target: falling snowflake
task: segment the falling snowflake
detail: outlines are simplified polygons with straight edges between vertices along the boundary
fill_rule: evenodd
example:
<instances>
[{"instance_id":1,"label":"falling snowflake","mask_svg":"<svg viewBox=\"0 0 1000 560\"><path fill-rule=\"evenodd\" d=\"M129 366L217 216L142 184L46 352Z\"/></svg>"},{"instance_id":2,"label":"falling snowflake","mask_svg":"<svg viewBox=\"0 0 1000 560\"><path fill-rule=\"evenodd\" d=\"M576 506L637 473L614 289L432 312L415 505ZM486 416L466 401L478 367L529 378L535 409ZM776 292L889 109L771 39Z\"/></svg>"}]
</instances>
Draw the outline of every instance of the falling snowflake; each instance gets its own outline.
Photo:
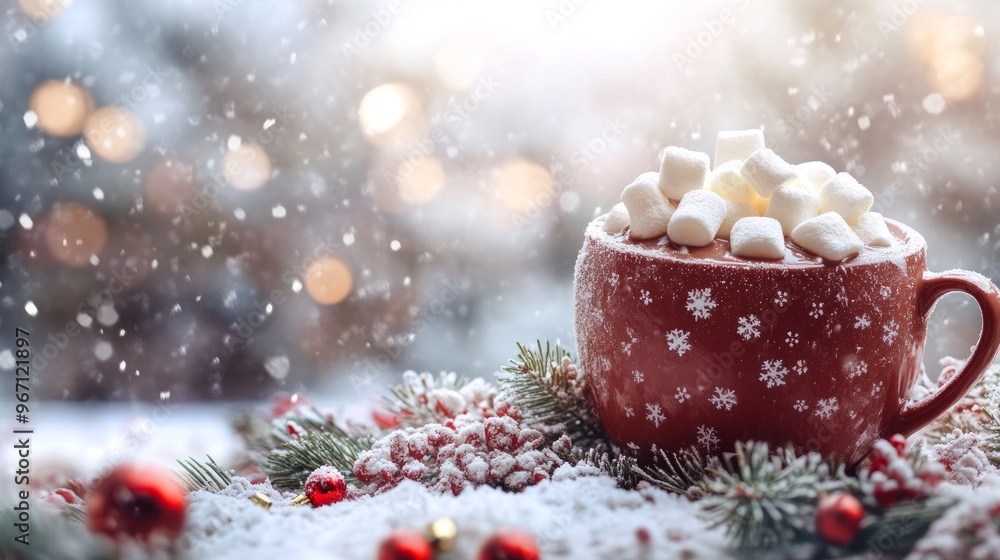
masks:
<instances>
[{"instance_id":1,"label":"falling snowflake","mask_svg":"<svg viewBox=\"0 0 1000 560\"><path fill-rule=\"evenodd\" d=\"M627 447L633 454L637 454L640 450L639 446L633 442L628 442Z\"/></svg>"},{"instance_id":2,"label":"falling snowflake","mask_svg":"<svg viewBox=\"0 0 1000 560\"><path fill-rule=\"evenodd\" d=\"M632 374L634 379L636 383L643 383L644 381L644 375L643 373L633 369Z\"/></svg>"},{"instance_id":3,"label":"falling snowflake","mask_svg":"<svg viewBox=\"0 0 1000 560\"><path fill-rule=\"evenodd\" d=\"M761 373L759 380L765 382L768 388L785 384L784 377L788 374L788 369L782 365L782 360L768 360L763 362Z\"/></svg>"},{"instance_id":4,"label":"falling snowflake","mask_svg":"<svg viewBox=\"0 0 1000 560\"><path fill-rule=\"evenodd\" d=\"M627 418L628 417L633 417L634 415L634 411L633 407L629 406L625 406L624 409Z\"/></svg>"},{"instance_id":5,"label":"falling snowflake","mask_svg":"<svg viewBox=\"0 0 1000 560\"><path fill-rule=\"evenodd\" d=\"M716 408L721 410L724 407L727 411L737 404L737 400L735 391L731 389L724 389L716 386L714 396L710 397L710 401Z\"/></svg>"},{"instance_id":6,"label":"falling snowflake","mask_svg":"<svg viewBox=\"0 0 1000 560\"><path fill-rule=\"evenodd\" d=\"M864 361L856 361L850 365L849 378L852 379L856 377L860 377L868 372L868 364Z\"/></svg>"},{"instance_id":7,"label":"falling snowflake","mask_svg":"<svg viewBox=\"0 0 1000 560\"><path fill-rule=\"evenodd\" d=\"M890 345L893 344L898 335L898 331L899 325L893 320L887 324L883 326L883 333L882 340Z\"/></svg>"},{"instance_id":8,"label":"falling snowflake","mask_svg":"<svg viewBox=\"0 0 1000 560\"><path fill-rule=\"evenodd\" d=\"M818 401L815 415L823 419L827 419L831 418L833 413L839 410L839 406L836 397L832 397L828 399L822 399Z\"/></svg>"},{"instance_id":9,"label":"falling snowflake","mask_svg":"<svg viewBox=\"0 0 1000 560\"><path fill-rule=\"evenodd\" d=\"M808 409L809 407L804 400L797 400L793 407L796 411L801 412L802 412Z\"/></svg>"},{"instance_id":10,"label":"falling snowflake","mask_svg":"<svg viewBox=\"0 0 1000 560\"><path fill-rule=\"evenodd\" d=\"M785 341L789 347L794 347L799 341L799 335L790 331L787 334Z\"/></svg>"},{"instance_id":11,"label":"falling snowflake","mask_svg":"<svg viewBox=\"0 0 1000 560\"><path fill-rule=\"evenodd\" d=\"M640 290L640 299L644 305L649 305L652 301L649 290Z\"/></svg>"},{"instance_id":12,"label":"falling snowflake","mask_svg":"<svg viewBox=\"0 0 1000 560\"><path fill-rule=\"evenodd\" d=\"M775 304L780 307L784 307L788 302L788 292L778 291L774 300Z\"/></svg>"},{"instance_id":13,"label":"falling snowflake","mask_svg":"<svg viewBox=\"0 0 1000 560\"><path fill-rule=\"evenodd\" d=\"M812 308L809 313L809 316L815 319L820 317L824 315L824 303L821 302L817 303L812 303Z\"/></svg>"},{"instance_id":14,"label":"falling snowflake","mask_svg":"<svg viewBox=\"0 0 1000 560\"><path fill-rule=\"evenodd\" d=\"M619 283L619 275L616 273L612 273L610 278L609 280L609 284L613 287L617 287Z\"/></svg>"},{"instance_id":15,"label":"falling snowflake","mask_svg":"<svg viewBox=\"0 0 1000 560\"><path fill-rule=\"evenodd\" d=\"M871 324L871 322L867 314L863 314L860 316L856 316L856 320L854 326L854 328L860 329L864 329L868 328Z\"/></svg>"},{"instance_id":16,"label":"falling snowflake","mask_svg":"<svg viewBox=\"0 0 1000 560\"><path fill-rule=\"evenodd\" d=\"M738 318L739 325L737 331L737 332L745 340L749 340L750 338L759 337L761 333L759 329L761 322L759 318L754 315Z\"/></svg>"},{"instance_id":17,"label":"falling snowflake","mask_svg":"<svg viewBox=\"0 0 1000 560\"><path fill-rule=\"evenodd\" d=\"M880 290L880 294L883 299L887 299L891 297L892 295L892 290L890 286L882 286Z\"/></svg>"},{"instance_id":18,"label":"falling snowflake","mask_svg":"<svg viewBox=\"0 0 1000 560\"><path fill-rule=\"evenodd\" d=\"M674 396L679 403L683 403L687 400L690 399L690 395L687 389L683 387L678 387L675 395Z\"/></svg>"},{"instance_id":19,"label":"falling snowflake","mask_svg":"<svg viewBox=\"0 0 1000 560\"><path fill-rule=\"evenodd\" d=\"M715 428L702 425L697 428L698 437L697 440L698 445L704 447L707 452L711 452L716 447L720 441L718 437Z\"/></svg>"},{"instance_id":20,"label":"falling snowflake","mask_svg":"<svg viewBox=\"0 0 1000 560\"><path fill-rule=\"evenodd\" d=\"M659 404L653 404L647 403L646 408L648 412L646 416L646 419L654 423L654 427L659 428L660 424L665 420L665 417L663 416L661 408Z\"/></svg>"},{"instance_id":21,"label":"falling snowflake","mask_svg":"<svg viewBox=\"0 0 1000 560\"><path fill-rule=\"evenodd\" d=\"M666 335L668 347L669 350L677 352L678 356L683 356L683 354L692 348L688 340L690 333L679 329L674 329Z\"/></svg>"},{"instance_id":22,"label":"falling snowflake","mask_svg":"<svg viewBox=\"0 0 1000 560\"><path fill-rule=\"evenodd\" d=\"M793 371L800 376L806 374L808 370L808 368L805 360L801 359L796 361L796 363L792 368Z\"/></svg>"},{"instance_id":23,"label":"falling snowflake","mask_svg":"<svg viewBox=\"0 0 1000 560\"><path fill-rule=\"evenodd\" d=\"M686 308L694 317L696 321L700 319L708 319L712 311L717 305L715 301L711 297L711 288L689 290Z\"/></svg>"}]
</instances>

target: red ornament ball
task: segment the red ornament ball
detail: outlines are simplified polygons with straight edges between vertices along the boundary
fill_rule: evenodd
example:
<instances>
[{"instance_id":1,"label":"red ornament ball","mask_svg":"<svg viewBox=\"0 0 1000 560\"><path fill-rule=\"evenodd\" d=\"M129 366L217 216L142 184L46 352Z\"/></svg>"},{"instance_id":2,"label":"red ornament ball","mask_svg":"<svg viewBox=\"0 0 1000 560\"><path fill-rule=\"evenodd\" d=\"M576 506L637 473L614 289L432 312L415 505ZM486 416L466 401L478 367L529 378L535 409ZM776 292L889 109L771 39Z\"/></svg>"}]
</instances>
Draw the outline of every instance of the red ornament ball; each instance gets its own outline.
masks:
<instances>
[{"instance_id":1,"label":"red ornament ball","mask_svg":"<svg viewBox=\"0 0 1000 560\"><path fill-rule=\"evenodd\" d=\"M345 498L347 489L345 480L341 473L331 466L328 465L317 469L308 477L303 490L311 505L315 508L340 502Z\"/></svg>"},{"instance_id":2,"label":"red ornament ball","mask_svg":"<svg viewBox=\"0 0 1000 560\"><path fill-rule=\"evenodd\" d=\"M125 463L115 467L97 482L86 498L87 523L91 531L104 534L116 539L129 537L147 540L155 534L161 534L169 538L177 537L183 529L186 515L186 490L172 472L160 467L133 463Z\"/></svg>"},{"instance_id":3,"label":"red ornament ball","mask_svg":"<svg viewBox=\"0 0 1000 560\"><path fill-rule=\"evenodd\" d=\"M838 493L833 493L821 499L818 504L816 515L816 525L817 533L826 541L837 546L848 546L854 542L861 530L861 522L864 516L864 509L860 501L850 494Z\"/></svg>"},{"instance_id":4,"label":"red ornament ball","mask_svg":"<svg viewBox=\"0 0 1000 560\"><path fill-rule=\"evenodd\" d=\"M383 541L378 550L377 560L431 560L433 553L431 545L424 535L412 529L402 528L394 531Z\"/></svg>"},{"instance_id":5,"label":"red ornament ball","mask_svg":"<svg viewBox=\"0 0 1000 560\"><path fill-rule=\"evenodd\" d=\"M521 530L513 529L504 529L495 533L491 538L486 541L480 550L478 560L538 560L540 556L537 543L531 534Z\"/></svg>"}]
</instances>

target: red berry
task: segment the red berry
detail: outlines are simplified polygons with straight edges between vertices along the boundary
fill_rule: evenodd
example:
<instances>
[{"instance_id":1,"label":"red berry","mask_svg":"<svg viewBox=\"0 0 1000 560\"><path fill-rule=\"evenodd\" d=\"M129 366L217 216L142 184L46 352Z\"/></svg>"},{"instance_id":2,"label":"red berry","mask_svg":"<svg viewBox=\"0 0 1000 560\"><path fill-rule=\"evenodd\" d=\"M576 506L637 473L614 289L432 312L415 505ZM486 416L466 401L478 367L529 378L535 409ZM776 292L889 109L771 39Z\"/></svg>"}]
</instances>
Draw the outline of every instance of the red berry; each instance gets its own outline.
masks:
<instances>
[{"instance_id":1,"label":"red berry","mask_svg":"<svg viewBox=\"0 0 1000 560\"><path fill-rule=\"evenodd\" d=\"M651 535L648 529L644 527L641 527L636 530L636 536L639 542L644 545L648 545L651 540Z\"/></svg>"},{"instance_id":2,"label":"red berry","mask_svg":"<svg viewBox=\"0 0 1000 560\"><path fill-rule=\"evenodd\" d=\"M346 494L346 483L341 473L332 467L328 465L315 470L308 478L304 488L304 492L314 508L337 503L343 500Z\"/></svg>"},{"instance_id":3,"label":"red berry","mask_svg":"<svg viewBox=\"0 0 1000 560\"><path fill-rule=\"evenodd\" d=\"M859 500L850 494L834 493L821 499L817 507L816 518L816 529L818 534L829 543L838 546L849 546L857 537L861 528L861 522L864 516L864 509Z\"/></svg>"},{"instance_id":4,"label":"red berry","mask_svg":"<svg viewBox=\"0 0 1000 560\"><path fill-rule=\"evenodd\" d=\"M272 418L277 418L301 406L309 405L310 403L305 397L297 393L293 394L279 393L272 398Z\"/></svg>"},{"instance_id":5,"label":"red berry","mask_svg":"<svg viewBox=\"0 0 1000 560\"><path fill-rule=\"evenodd\" d=\"M491 538L486 541L480 550L477 560L539 560L540 556L537 543L531 534L518 529L502 529L494 534Z\"/></svg>"},{"instance_id":6,"label":"red berry","mask_svg":"<svg viewBox=\"0 0 1000 560\"><path fill-rule=\"evenodd\" d=\"M889 440L892 445L895 449L899 457L906 457L907 443L906 439L903 435L899 434L894 434Z\"/></svg>"},{"instance_id":7,"label":"red berry","mask_svg":"<svg viewBox=\"0 0 1000 560\"><path fill-rule=\"evenodd\" d=\"M87 522L91 530L118 539L129 537L147 539L155 533L161 533L169 537L176 537L182 530L186 514L186 491L171 471L152 466L127 463L115 467L101 479L87 497Z\"/></svg>"},{"instance_id":8,"label":"red berry","mask_svg":"<svg viewBox=\"0 0 1000 560\"><path fill-rule=\"evenodd\" d=\"M431 545L424 535L412 529L402 528L394 531L383 541L379 548L377 558L379 560L431 560L433 552Z\"/></svg>"},{"instance_id":9,"label":"red berry","mask_svg":"<svg viewBox=\"0 0 1000 560\"><path fill-rule=\"evenodd\" d=\"M397 427L400 423L399 417L381 409L375 409L372 413L373 419L380 429L388 430Z\"/></svg>"}]
</instances>

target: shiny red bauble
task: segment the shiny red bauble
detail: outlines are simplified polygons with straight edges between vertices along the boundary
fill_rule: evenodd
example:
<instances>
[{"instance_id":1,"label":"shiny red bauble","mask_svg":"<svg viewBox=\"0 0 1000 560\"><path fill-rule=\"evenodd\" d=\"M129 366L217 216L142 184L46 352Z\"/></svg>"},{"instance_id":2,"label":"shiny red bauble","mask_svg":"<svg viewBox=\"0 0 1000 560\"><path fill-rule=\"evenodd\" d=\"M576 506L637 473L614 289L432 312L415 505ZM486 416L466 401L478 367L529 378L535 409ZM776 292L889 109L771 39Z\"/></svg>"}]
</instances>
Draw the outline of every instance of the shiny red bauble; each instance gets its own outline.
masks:
<instances>
[{"instance_id":1,"label":"shiny red bauble","mask_svg":"<svg viewBox=\"0 0 1000 560\"><path fill-rule=\"evenodd\" d=\"M521 530L513 529L504 529L499 531L486 541L480 550L477 560L538 560L540 556L537 543L531 534Z\"/></svg>"},{"instance_id":2,"label":"shiny red bauble","mask_svg":"<svg viewBox=\"0 0 1000 560\"><path fill-rule=\"evenodd\" d=\"M99 480L88 494L86 501L88 526L92 531L104 534L115 539L134 538L146 540L158 533L172 539L182 532L186 515L186 498L187 492L175 475L170 471L160 467L135 463L125 463L115 467Z\"/></svg>"},{"instance_id":3,"label":"shiny red bauble","mask_svg":"<svg viewBox=\"0 0 1000 560\"><path fill-rule=\"evenodd\" d=\"M341 473L331 466L325 466L317 469L308 477L304 487L304 492L311 504L315 508L340 502L345 498L347 489L345 480Z\"/></svg>"},{"instance_id":4,"label":"shiny red bauble","mask_svg":"<svg viewBox=\"0 0 1000 560\"><path fill-rule=\"evenodd\" d=\"M829 543L838 546L848 546L854 542L861 530L861 523L864 516L864 508L860 501L850 494L838 493L833 493L821 499L818 504L816 515L816 529L819 536Z\"/></svg>"},{"instance_id":5,"label":"shiny red bauble","mask_svg":"<svg viewBox=\"0 0 1000 560\"><path fill-rule=\"evenodd\" d=\"M377 560L430 560L433 555L432 546L424 535L412 529L402 528L394 531L382 542L378 550Z\"/></svg>"}]
</instances>

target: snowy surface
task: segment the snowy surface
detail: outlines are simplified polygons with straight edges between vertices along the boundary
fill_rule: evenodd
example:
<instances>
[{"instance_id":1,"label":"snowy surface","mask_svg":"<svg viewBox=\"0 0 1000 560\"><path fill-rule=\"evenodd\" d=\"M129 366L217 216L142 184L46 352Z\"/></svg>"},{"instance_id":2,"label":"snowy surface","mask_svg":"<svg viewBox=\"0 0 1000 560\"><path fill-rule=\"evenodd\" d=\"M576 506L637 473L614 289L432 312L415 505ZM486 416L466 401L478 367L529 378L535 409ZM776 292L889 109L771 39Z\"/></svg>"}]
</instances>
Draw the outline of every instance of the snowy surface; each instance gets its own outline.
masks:
<instances>
[{"instance_id":1,"label":"snowy surface","mask_svg":"<svg viewBox=\"0 0 1000 560\"><path fill-rule=\"evenodd\" d=\"M415 482L407 481L390 491L376 496L317 509L291 506L267 485L252 485L239 478L221 495L197 492L191 498L188 534L191 555L198 558L235 558L279 556L307 559L320 558L374 558L379 542L396 527L411 527L419 530L438 517L452 517L460 527L453 558L474 558L479 546L500 527L520 527L536 535L544 558L726 558L724 533L719 529L710 529L696 517L696 506L685 499L658 490L630 491L618 489L613 480L604 476L576 476L577 472L567 469L556 472L555 479L514 494L483 487L454 496L434 493ZM276 500L268 512L246 499L259 490ZM645 555L636 533L642 527L652 536Z\"/></svg>"}]
</instances>

